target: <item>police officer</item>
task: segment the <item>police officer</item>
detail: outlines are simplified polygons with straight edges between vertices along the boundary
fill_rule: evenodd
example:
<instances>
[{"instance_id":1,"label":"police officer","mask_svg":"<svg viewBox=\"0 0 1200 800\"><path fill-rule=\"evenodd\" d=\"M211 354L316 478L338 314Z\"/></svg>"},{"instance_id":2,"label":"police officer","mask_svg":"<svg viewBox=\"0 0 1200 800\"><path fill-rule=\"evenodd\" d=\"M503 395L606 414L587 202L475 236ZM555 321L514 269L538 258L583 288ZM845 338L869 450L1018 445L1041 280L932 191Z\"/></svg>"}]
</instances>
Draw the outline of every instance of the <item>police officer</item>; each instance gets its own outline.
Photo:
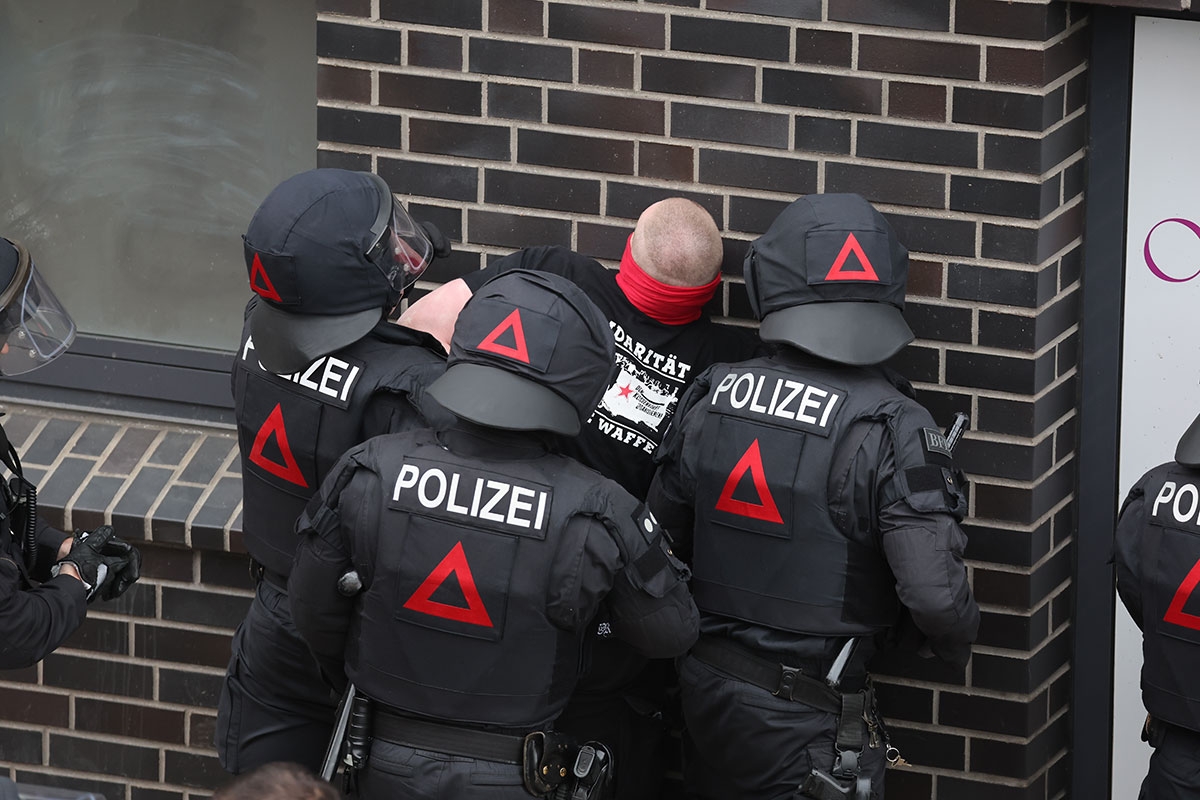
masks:
<instances>
[{"instance_id":1,"label":"police officer","mask_svg":"<svg viewBox=\"0 0 1200 800\"><path fill-rule=\"evenodd\" d=\"M1154 748L1147 776L1142 783L1139 800L1195 800L1200 797L1200 689L1195 681L1200 667L1200 614L1193 600L1200 573L1200 530L1197 526L1200 503L1200 417L1196 418L1178 442L1173 462L1164 463L1147 472L1131 489L1121 509L1115 536L1116 583L1118 594L1143 635L1142 699L1149 714L1142 736Z\"/></svg>"},{"instance_id":2,"label":"police officer","mask_svg":"<svg viewBox=\"0 0 1200 800\"><path fill-rule=\"evenodd\" d=\"M709 212L689 198L673 197L656 202L643 211L627 241L618 271L609 270L593 259L561 247L530 247L495 260L485 269L450 282L410 306L401 319L427 325L436 332L438 320L446 327L439 335L448 338L455 309L483 283L507 269L533 269L561 274L579 285L607 318L614 333L616 371L598 407L591 413L579 435L565 443L565 452L644 499L654 473L653 455L669 425L681 396L696 376L713 363L745 360L759 353L760 344L753 330L716 324L703 312L720 284L723 245L718 227ZM673 680L670 662L648 662L615 639L594 639L587 644L588 671L557 725L583 738L603 738L617 748L617 791L622 800L658 800L664 773L666 720L671 714L666 688Z\"/></svg>"},{"instance_id":3,"label":"police officer","mask_svg":"<svg viewBox=\"0 0 1200 800\"><path fill-rule=\"evenodd\" d=\"M695 640L697 615L686 586L687 574L651 514L616 483L553 451L558 437L576 435L612 379L613 342L606 319L577 286L556 275L516 269L483 285L463 307L454 334L446 373L428 392L459 418L448 428L375 438L347 453L305 512L289 593L296 624L329 675L340 669L373 704L373 741L353 797L512 798L547 795L571 766L558 736L550 728L577 682L582 641L603 606L607 632L652 658L679 655ZM361 582L362 594L347 597L336 588L341 576L353 572Z\"/></svg>"},{"instance_id":4,"label":"police officer","mask_svg":"<svg viewBox=\"0 0 1200 800\"><path fill-rule=\"evenodd\" d=\"M379 433L425 424L418 410L424 387L444 370L444 350L432 336L389 323L385 318L434 257L450 250L434 227L415 223L382 179L371 173L317 168L286 179L265 198L248 225L243 247L253 296L246 306L245 325L231 374L243 475L243 530L258 588L247 616L234 635L233 652L219 702L216 744L223 768L236 774L272 761L295 761L316 772L333 724L334 700L291 622L285 591L295 546L294 522L334 462L349 447Z\"/></svg>"},{"instance_id":5,"label":"police officer","mask_svg":"<svg viewBox=\"0 0 1200 800\"><path fill-rule=\"evenodd\" d=\"M11 475L0 487L0 669L17 669L35 664L65 641L84 622L87 604L98 598L109 601L124 592L140 575L140 552L115 536L110 525L70 536L52 527L36 513L36 489L24 476L18 455L0 426L0 461ZM0 375L10 376L33 370L64 353L75 335L75 325L41 276L23 245L0 237L0 355Z\"/></svg>"},{"instance_id":6,"label":"police officer","mask_svg":"<svg viewBox=\"0 0 1200 800\"><path fill-rule=\"evenodd\" d=\"M882 216L858 195L811 195L791 203L751 247L744 266L747 287L763 340L779 345L773 356L711 368L691 387L664 445L648 504L693 565L692 586L701 615L701 638L679 667L681 698L687 729L697 755L687 763L685 782L690 796L709 798L882 798L885 742L864 666L880 637L898 625L904 607L934 654L954 665L965 666L980 618L961 558L966 540L958 524L967 508L947 441L905 384L877 366L913 339L902 315L908 255Z\"/></svg>"}]
</instances>

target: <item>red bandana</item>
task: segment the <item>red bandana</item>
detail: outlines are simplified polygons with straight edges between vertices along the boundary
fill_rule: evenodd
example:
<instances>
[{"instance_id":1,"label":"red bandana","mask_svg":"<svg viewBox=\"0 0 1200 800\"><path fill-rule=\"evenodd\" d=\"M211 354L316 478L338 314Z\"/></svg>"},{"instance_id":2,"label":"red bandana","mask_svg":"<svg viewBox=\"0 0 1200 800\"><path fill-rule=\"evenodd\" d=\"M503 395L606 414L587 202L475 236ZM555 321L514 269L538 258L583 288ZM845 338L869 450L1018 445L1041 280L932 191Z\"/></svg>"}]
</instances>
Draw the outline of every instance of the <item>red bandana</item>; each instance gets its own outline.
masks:
<instances>
[{"instance_id":1,"label":"red bandana","mask_svg":"<svg viewBox=\"0 0 1200 800\"><path fill-rule=\"evenodd\" d=\"M720 284L720 273L706 285L684 287L665 284L648 275L635 261L631 252L632 234L628 240L615 281L630 302L640 311L661 323L671 325L681 325L693 322L701 316L703 306L709 302Z\"/></svg>"}]
</instances>

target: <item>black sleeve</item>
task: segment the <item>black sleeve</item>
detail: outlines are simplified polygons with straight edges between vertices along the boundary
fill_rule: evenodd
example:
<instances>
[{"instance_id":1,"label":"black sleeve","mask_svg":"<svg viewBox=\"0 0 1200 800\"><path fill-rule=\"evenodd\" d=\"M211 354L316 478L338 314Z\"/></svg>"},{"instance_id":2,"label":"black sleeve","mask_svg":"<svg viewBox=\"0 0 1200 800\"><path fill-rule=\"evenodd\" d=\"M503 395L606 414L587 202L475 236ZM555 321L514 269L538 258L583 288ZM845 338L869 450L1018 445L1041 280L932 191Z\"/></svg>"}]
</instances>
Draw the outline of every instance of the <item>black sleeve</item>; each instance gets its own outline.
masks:
<instances>
[{"instance_id":1,"label":"black sleeve","mask_svg":"<svg viewBox=\"0 0 1200 800\"><path fill-rule=\"evenodd\" d=\"M963 559L967 538L958 523L966 506L958 475L949 455L930 448L924 431L938 432L926 409L909 402L890 421L883 435L878 478L879 529L883 551L895 578L897 595L936 656L959 667L966 664L978 630L980 614L972 593Z\"/></svg>"},{"instance_id":2,"label":"black sleeve","mask_svg":"<svg viewBox=\"0 0 1200 800\"><path fill-rule=\"evenodd\" d=\"M490 264L485 268L462 277L473 293L489 280L506 271L517 269L535 270L557 274L567 278L582 286L585 280L584 276L596 272L606 272L604 267L592 259L561 246L538 246L525 248L500 258Z\"/></svg>"},{"instance_id":3,"label":"black sleeve","mask_svg":"<svg viewBox=\"0 0 1200 800\"><path fill-rule=\"evenodd\" d=\"M50 579L50 569L58 560L58 553L64 541L72 535L50 525L39 513L36 525L37 555L31 576L35 581L44 582Z\"/></svg>"},{"instance_id":4,"label":"black sleeve","mask_svg":"<svg viewBox=\"0 0 1200 800\"><path fill-rule=\"evenodd\" d=\"M1142 595L1141 534L1145 512L1145 475L1131 490L1121 508L1115 532L1113 558L1116 576L1116 586L1119 597L1139 629L1143 629L1143 610Z\"/></svg>"},{"instance_id":5,"label":"black sleeve","mask_svg":"<svg viewBox=\"0 0 1200 800\"><path fill-rule=\"evenodd\" d=\"M358 458L363 449L361 444L347 452L333 468L296 523L299 540L288 585L288 596L295 627L314 655L323 673L336 689L341 690L345 686L344 661L347 630L355 605L355 598L345 596L336 589L341 576L353 569L351 546L346 535L343 517L348 508L357 502L355 480L361 473Z\"/></svg>"},{"instance_id":6,"label":"black sleeve","mask_svg":"<svg viewBox=\"0 0 1200 800\"><path fill-rule=\"evenodd\" d=\"M691 572L675 555L661 528L648 508L611 482L611 496L607 511L600 520L620 552L620 569L612 579L611 588L605 601L613 634L647 658L670 658L684 653L694 644L699 632L699 614L687 585Z\"/></svg>"},{"instance_id":7,"label":"black sleeve","mask_svg":"<svg viewBox=\"0 0 1200 800\"><path fill-rule=\"evenodd\" d=\"M82 624L86 614L86 592L81 581L67 575L60 575L34 589L22 590L22 578L17 564L9 557L0 555L0 669L17 669L35 664L60 645Z\"/></svg>"}]
</instances>

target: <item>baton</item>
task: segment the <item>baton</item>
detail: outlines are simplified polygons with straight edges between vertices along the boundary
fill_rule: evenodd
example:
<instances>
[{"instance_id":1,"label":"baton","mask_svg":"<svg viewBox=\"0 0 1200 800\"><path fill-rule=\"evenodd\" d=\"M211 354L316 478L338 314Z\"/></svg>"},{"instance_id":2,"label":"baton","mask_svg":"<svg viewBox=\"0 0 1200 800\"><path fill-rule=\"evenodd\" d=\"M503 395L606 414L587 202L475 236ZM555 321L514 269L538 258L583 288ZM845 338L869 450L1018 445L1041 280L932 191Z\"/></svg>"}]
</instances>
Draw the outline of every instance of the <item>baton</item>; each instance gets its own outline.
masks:
<instances>
[{"instance_id":1,"label":"baton","mask_svg":"<svg viewBox=\"0 0 1200 800\"><path fill-rule=\"evenodd\" d=\"M340 701L337 710L337 720L327 747L320 774L321 778L327 781L332 781L339 761L353 702L356 692L354 684L350 682Z\"/></svg>"},{"instance_id":2,"label":"baton","mask_svg":"<svg viewBox=\"0 0 1200 800\"><path fill-rule=\"evenodd\" d=\"M955 417L953 422L945 434L947 448L952 454L959 440L960 440L969 426L970 420L969 416L964 412L960 411L955 413Z\"/></svg>"},{"instance_id":3,"label":"baton","mask_svg":"<svg viewBox=\"0 0 1200 800\"><path fill-rule=\"evenodd\" d=\"M842 674L854 651L858 642L858 637L852 637L846 641L832 665L825 679L826 684L836 690L840 685Z\"/></svg>"}]
</instances>

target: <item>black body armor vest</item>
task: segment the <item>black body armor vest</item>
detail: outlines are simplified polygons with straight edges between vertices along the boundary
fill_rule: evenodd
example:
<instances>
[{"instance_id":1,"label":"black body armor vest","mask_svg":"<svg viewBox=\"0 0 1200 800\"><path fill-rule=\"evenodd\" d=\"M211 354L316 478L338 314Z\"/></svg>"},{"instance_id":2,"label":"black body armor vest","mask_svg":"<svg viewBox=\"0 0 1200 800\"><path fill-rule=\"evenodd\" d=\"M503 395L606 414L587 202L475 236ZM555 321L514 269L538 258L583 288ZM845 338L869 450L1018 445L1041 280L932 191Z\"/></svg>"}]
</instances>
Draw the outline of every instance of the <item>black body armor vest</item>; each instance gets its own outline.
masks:
<instances>
[{"instance_id":1,"label":"black body armor vest","mask_svg":"<svg viewBox=\"0 0 1200 800\"><path fill-rule=\"evenodd\" d=\"M346 659L346 674L366 696L406 711L454 722L526 728L539 726L559 715L577 681L583 633L604 595L596 587L610 587L626 545L606 547L603 557L587 547L588 534L604 522L608 482L564 456L549 454L525 460L480 459L457 454L441 446L432 430L406 435L404 448L377 446L368 467L378 478L378 530L353 533L356 560L369 561L373 574L360 602L358 630L351 630Z\"/></svg>"},{"instance_id":2,"label":"black body armor vest","mask_svg":"<svg viewBox=\"0 0 1200 800\"><path fill-rule=\"evenodd\" d=\"M444 362L435 352L420 345L412 332L393 325L386 339L374 332L340 351L323 357L293 375L279 376L265 370L256 359L247 324L232 369L232 382L242 467L243 497L243 526L246 547L252 557L269 570L288 576L296 547L295 522L329 470L349 447L389 430L363 430L363 411L376 392L394 393L398 404L415 397L444 370ZM424 426L421 416L412 412L410 423L396 429Z\"/></svg>"},{"instance_id":3,"label":"black body armor vest","mask_svg":"<svg viewBox=\"0 0 1200 800\"><path fill-rule=\"evenodd\" d=\"M1141 529L1138 543L1141 567L1142 621L1144 660L1141 679L1144 705L1155 718L1200 732L1200 686L1196 683L1200 672L1200 567L1200 470L1167 463L1152 470L1145 479L1145 517L1140 522Z\"/></svg>"},{"instance_id":4,"label":"black body armor vest","mask_svg":"<svg viewBox=\"0 0 1200 800\"><path fill-rule=\"evenodd\" d=\"M873 508L862 508L835 515L830 506L851 476L849 460L858 446L844 440L867 428L850 424L860 419L886 420L903 398L880 374L806 368L800 372L771 359L758 359L735 365L719 365L712 372L702 429L696 438L706 450L696 454L695 529L692 591L701 611L797 634L824 636L850 636L875 633L894 624L899 608L894 578L879 548Z\"/></svg>"}]
</instances>

